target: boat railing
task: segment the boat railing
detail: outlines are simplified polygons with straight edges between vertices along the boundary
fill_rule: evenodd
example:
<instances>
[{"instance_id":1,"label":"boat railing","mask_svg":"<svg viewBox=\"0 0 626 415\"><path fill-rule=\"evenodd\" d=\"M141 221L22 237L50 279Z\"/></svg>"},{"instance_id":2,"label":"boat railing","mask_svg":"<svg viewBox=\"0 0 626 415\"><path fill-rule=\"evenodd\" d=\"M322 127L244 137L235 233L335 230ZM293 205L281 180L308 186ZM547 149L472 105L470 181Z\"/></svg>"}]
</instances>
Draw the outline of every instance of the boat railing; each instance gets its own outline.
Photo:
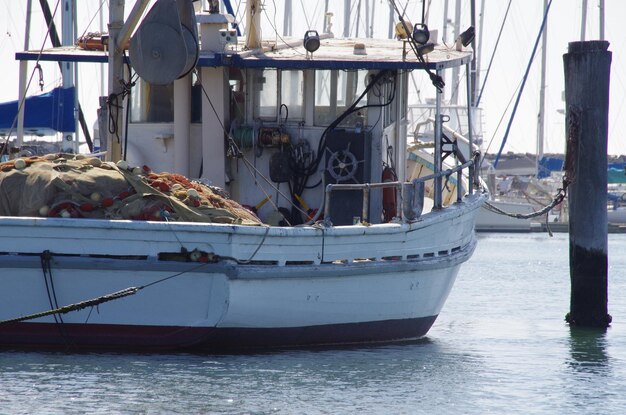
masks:
<instances>
[{"instance_id":1,"label":"boat railing","mask_svg":"<svg viewBox=\"0 0 626 415\"><path fill-rule=\"evenodd\" d=\"M421 214L423 204L425 184L427 181L445 177L447 178L454 174L457 174L457 203L461 203L463 196L463 186L461 186L462 180L463 170L467 168L469 179L468 194L472 194L477 183L476 171L475 166L479 156L478 152L474 158L466 162L445 170L429 175L417 178L409 182L392 181L388 182L355 184L330 184L326 185L325 190L324 221L328 224L332 224L331 212L332 194L333 191L346 190L363 191L361 222L368 222L368 211L370 195L370 191L373 189L396 188L396 206L402 207L397 212L397 217L402 221L415 221ZM434 189L440 193L443 189Z\"/></svg>"}]
</instances>

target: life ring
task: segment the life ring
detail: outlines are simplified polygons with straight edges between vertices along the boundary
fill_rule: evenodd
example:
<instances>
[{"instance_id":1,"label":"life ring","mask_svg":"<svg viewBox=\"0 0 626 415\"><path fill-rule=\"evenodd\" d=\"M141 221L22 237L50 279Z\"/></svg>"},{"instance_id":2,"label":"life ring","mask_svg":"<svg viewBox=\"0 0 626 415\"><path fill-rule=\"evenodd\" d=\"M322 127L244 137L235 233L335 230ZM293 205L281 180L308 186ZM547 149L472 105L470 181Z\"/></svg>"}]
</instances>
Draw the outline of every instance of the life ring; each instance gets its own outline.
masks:
<instances>
[{"instance_id":1,"label":"life ring","mask_svg":"<svg viewBox=\"0 0 626 415\"><path fill-rule=\"evenodd\" d=\"M390 222L393 218L397 216L397 187L384 187L383 190L383 222ZM382 183L397 181L397 177L396 173L394 169L388 166L383 169L382 176Z\"/></svg>"}]
</instances>

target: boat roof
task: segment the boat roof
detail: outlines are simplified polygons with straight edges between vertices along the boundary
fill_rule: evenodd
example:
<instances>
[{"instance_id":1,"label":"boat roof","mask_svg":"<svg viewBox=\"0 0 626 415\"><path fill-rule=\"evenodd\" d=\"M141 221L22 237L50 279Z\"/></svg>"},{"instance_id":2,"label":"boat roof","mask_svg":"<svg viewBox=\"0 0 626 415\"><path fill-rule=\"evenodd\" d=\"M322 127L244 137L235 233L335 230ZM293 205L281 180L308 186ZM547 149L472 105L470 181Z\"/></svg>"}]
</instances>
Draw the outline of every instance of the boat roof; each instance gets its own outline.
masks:
<instances>
[{"instance_id":1,"label":"boat roof","mask_svg":"<svg viewBox=\"0 0 626 415\"><path fill-rule=\"evenodd\" d=\"M220 53L201 51L197 67L233 66L243 68L317 69L333 69L340 70L363 69L402 69L409 70L426 68L436 70L459 66L469 63L472 57L472 49L461 51L436 44L434 50L424 56L425 63L419 62L410 46L405 41L382 39L355 39L321 38L319 49L312 54L307 54L302 44L302 39L282 38L262 41L262 48L251 50L245 50L241 37L238 44ZM38 51L25 51L16 53L16 60L107 63L108 51L91 51L72 46L66 46Z\"/></svg>"}]
</instances>

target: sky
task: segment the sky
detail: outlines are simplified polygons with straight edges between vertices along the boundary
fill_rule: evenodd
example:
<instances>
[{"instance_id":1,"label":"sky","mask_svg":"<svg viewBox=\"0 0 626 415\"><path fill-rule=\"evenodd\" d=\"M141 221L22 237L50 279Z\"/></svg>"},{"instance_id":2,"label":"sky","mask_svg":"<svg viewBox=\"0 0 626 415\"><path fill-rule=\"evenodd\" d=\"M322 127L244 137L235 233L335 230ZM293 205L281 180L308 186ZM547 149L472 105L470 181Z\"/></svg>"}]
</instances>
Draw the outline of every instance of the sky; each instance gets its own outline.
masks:
<instances>
[{"instance_id":1,"label":"sky","mask_svg":"<svg viewBox=\"0 0 626 415\"><path fill-rule=\"evenodd\" d=\"M485 0L484 13L476 17L483 24L482 39L479 35L480 80L484 80L488 64L493 54L493 63L481 101L483 112L481 123L489 152L494 153L500 147L513 104L543 19L543 0L511 0L511 7L503 28L499 48L493 53L497 38L509 0ZM581 40L582 0L552 0L548 21L548 31L545 127L545 153L564 153L565 132L563 109L563 54L567 52L568 42ZM626 31L622 31L626 9L626 0L605 0L605 39L610 42L609 49L612 53L608 153L612 155L626 154ZM15 51L23 50L27 0L0 0L0 60L3 64L0 80L0 102L15 100L18 94L18 62L14 60ZM540 81L540 45L529 75L504 151L535 153ZM99 64L83 65L79 73L79 98L89 125L94 125L97 99L106 85L101 82ZM292 0L294 31L310 29L322 30L324 0ZM100 19L97 13L103 3L106 17L107 0L78 0L78 34L100 30ZM264 0L263 38L273 37L274 28L283 33L283 0ZM375 18L372 23L374 37L388 37L388 0L374 0L369 8L374 10ZM33 1L30 49L41 49L46 27L38 1ZM587 0L586 41L599 39L599 0ZM438 29L440 40L444 25L443 12L444 0L427 0L429 29ZM334 14L332 29L336 37L342 37L344 1L332 0L328 9ZM422 2L418 0L398 0L398 4L404 9L412 23L420 22ZM360 16L357 12L358 1L354 1L350 31L354 35L358 24L362 37L365 29L365 0L361 1ZM50 89L60 84L60 73L54 63L43 65L45 89ZM461 7L461 31L469 25L470 0L459 0ZM455 20L455 0L448 0L449 8L448 19ZM422 96L432 89L426 81L417 82ZM239 19L243 21L243 6L232 0ZM38 79L34 79L28 93L38 94ZM48 0L52 11L59 0ZM125 11L131 10L133 2L128 0ZM476 0L478 12L481 8L481 0ZM57 26L61 24L58 11Z\"/></svg>"}]
</instances>

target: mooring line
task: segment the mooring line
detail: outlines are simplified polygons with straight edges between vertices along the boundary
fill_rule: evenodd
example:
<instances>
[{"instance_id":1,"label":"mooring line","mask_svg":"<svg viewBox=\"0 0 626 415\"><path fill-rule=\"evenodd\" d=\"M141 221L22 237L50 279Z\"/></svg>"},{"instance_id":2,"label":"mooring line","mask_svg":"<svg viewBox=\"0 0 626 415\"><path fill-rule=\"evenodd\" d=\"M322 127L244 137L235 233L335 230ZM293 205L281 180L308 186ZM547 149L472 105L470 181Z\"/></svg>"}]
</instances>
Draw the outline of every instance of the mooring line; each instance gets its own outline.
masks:
<instances>
[{"instance_id":1,"label":"mooring line","mask_svg":"<svg viewBox=\"0 0 626 415\"><path fill-rule=\"evenodd\" d=\"M111 301L132 295L144 289L166 281L187 273L195 271L210 264L202 263L197 266L188 269L141 286L135 287L129 287L119 291L76 303L40 312L5 320L0 321L0 325L10 323L15 323L39 318L51 315L54 315L57 322L56 315L65 314L76 311L95 306Z\"/></svg>"}]
</instances>

